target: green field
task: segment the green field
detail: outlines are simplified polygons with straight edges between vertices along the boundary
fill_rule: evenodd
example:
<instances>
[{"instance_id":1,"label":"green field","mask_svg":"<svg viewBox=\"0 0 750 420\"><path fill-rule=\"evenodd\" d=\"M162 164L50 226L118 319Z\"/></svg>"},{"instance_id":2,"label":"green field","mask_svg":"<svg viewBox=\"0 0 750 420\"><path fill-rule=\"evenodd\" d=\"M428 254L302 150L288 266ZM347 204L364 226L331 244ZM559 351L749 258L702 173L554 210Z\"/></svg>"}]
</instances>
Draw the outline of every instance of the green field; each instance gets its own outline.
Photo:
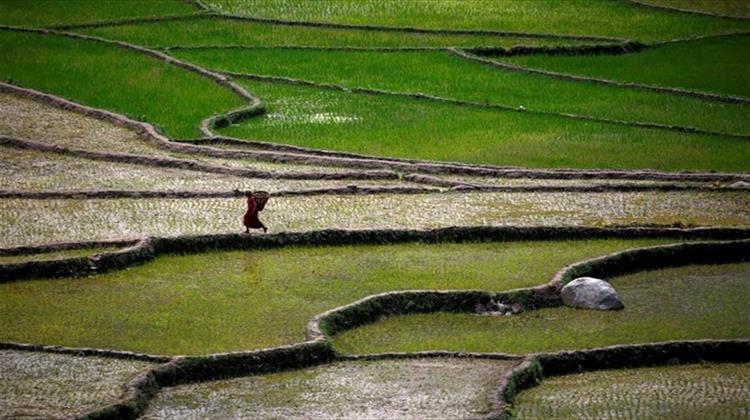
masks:
<instances>
[{"instance_id":1,"label":"green field","mask_svg":"<svg viewBox=\"0 0 750 420\"><path fill-rule=\"evenodd\" d=\"M747 141L713 136L705 136L584 121L512 111L473 108L398 97L363 95L267 82L242 80L241 85L265 100L267 114L218 131L223 134L240 138L260 139L309 147L347 151L376 155L516 166L591 168L651 168L669 170L692 169L727 171L747 171L750 152Z\"/></svg>"},{"instance_id":2,"label":"green field","mask_svg":"<svg viewBox=\"0 0 750 420\"><path fill-rule=\"evenodd\" d=\"M0 0L0 249L82 242L76 249L0 256L0 265L44 262L114 251L121 247L90 243L143 243L159 254L170 244L221 243L221 250L255 241L241 223L248 203L239 191L262 190L273 193L261 216L275 248L208 252L202 247L79 276L0 281L0 346L24 349L0 351L0 418L50 417L231 418L477 418L509 408L521 418L736 418L750 415L747 365L703 365L596 372L548 379L518 396L517 406L496 406L506 374L531 353L675 340L750 338L750 263L687 266L643 272L635 261L629 275L610 278L625 304L624 311L588 311L559 306L505 316L475 313L432 313L385 317L326 339L340 357L335 362L284 372L277 371L330 360L330 346L277 347L305 342L307 323L319 314L379 293L416 290L477 290L497 292L546 284L563 266L623 250L684 241L645 234L639 239L600 239L287 246L288 237L330 238L330 231L412 230L496 227L546 236L547 228L750 228L750 113L750 20L717 15L750 16L749 0ZM148 374L155 364L94 356L112 349L159 355L211 355L177 360ZM149 123L175 143L159 140L142 127L65 103L60 98ZM497 361L498 355L378 356L374 353L432 351L515 353L520 357ZM64 356L33 345L98 348ZM267 349L260 356L216 354Z\"/></svg>"},{"instance_id":3,"label":"green field","mask_svg":"<svg viewBox=\"0 0 750 420\"><path fill-rule=\"evenodd\" d=\"M728 419L743 418L747 415L750 377L750 364L710 364L599 371L544 379L541 385L520 393L516 400L514 410L518 419L535 419L544 418L567 419L586 417L619 419L638 418L697 418Z\"/></svg>"},{"instance_id":4,"label":"green field","mask_svg":"<svg viewBox=\"0 0 750 420\"><path fill-rule=\"evenodd\" d=\"M134 18L191 13L200 11L185 1L175 0L81 0L37 0L31 1L21 0L1 0L0 5L0 24L34 27L81 23L90 21L126 18Z\"/></svg>"},{"instance_id":5,"label":"green field","mask_svg":"<svg viewBox=\"0 0 750 420\"><path fill-rule=\"evenodd\" d=\"M646 272L610 279L625 305L625 309L620 311L590 311L564 307L543 309L510 316L499 317L440 313L394 317L343 333L334 339L335 347L339 352L362 354L377 352L439 350L489 352L496 351L522 354L532 352L570 350L619 344L712 338L746 338L750 332L750 324L745 303L750 297L750 285L747 281L750 271L750 264L691 266Z\"/></svg>"},{"instance_id":6,"label":"green field","mask_svg":"<svg viewBox=\"0 0 750 420\"><path fill-rule=\"evenodd\" d=\"M79 32L132 42L141 45L166 47L170 46L243 45L248 46L293 45L325 47L463 47L496 46L510 47L516 45L558 45L578 44L592 41L580 41L563 39L473 34L452 34L368 31L337 28L326 28L282 25L262 22L241 21L217 17L200 17L187 20L159 22L146 22L106 27L81 29Z\"/></svg>"},{"instance_id":7,"label":"green field","mask_svg":"<svg viewBox=\"0 0 750 420\"><path fill-rule=\"evenodd\" d=\"M234 51L230 54L223 50L173 51L173 55L206 67L219 70L296 78L325 83L337 83L349 87L375 88L399 92L416 92L468 101L505 105L512 108L522 106L531 111L560 112L620 120L649 122L699 128L705 130L739 134L750 134L750 106L711 102L701 99L594 84L556 79L541 75L531 75L503 70L468 61L447 52L362 52L306 50L253 49ZM703 71L712 72L717 79L726 73L745 88L744 75L736 71L747 66L738 51L727 48L727 55L738 57L734 60L725 60L733 67L717 70L715 65ZM683 64L667 56L663 62L674 65ZM697 72L692 77L699 78L701 74Z\"/></svg>"},{"instance_id":8,"label":"green field","mask_svg":"<svg viewBox=\"0 0 750 420\"><path fill-rule=\"evenodd\" d=\"M569 263L631 247L664 243L664 240L598 240L559 242L524 242L428 245L424 244L298 248L264 251L241 251L162 257L144 265L106 274L61 280L35 280L0 285L0 291L5 298L0 302L0 340L131 350L160 354L195 354L255 349L303 341L306 322L319 313L373 294L391 290L420 289L470 289L501 290L541 284L551 279L555 272Z\"/></svg>"},{"instance_id":9,"label":"green field","mask_svg":"<svg viewBox=\"0 0 750 420\"><path fill-rule=\"evenodd\" d=\"M585 76L619 81L681 88L732 95L750 97L750 84L747 79L747 71L750 64L750 34L727 37L703 39L662 45L639 52L621 55L573 56L523 56L503 58L498 60L523 66Z\"/></svg>"},{"instance_id":10,"label":"green field","mask_svg":"<svg viewBox=\"0 0 750 420\"><path fill-rule=\"evenodd\" d=\"M646 0L650 4L696 11L722 14L730 16L735 16L746 17L750 16L750 4L740 0Z\"/></svg>"},{"instance_id":11,"label":"green field","mask_svg":"<svg viewBox=\"0 0 750 420\"><path fill-rule=\"evenodd\" d=\"M139 53L114 46L100 43L54 36L0 31L0 50L4 56L0 63L0 80L10 79L21 85L68 98L86 105L107 109L155 124L171 136L192 138L197 136L200 121L214 113L224 112L243 105L242 99L230 90L204 77Z\"/></svg>"},{"instance_id":12,"label":"green field","mask_svg":"<svg viewBox=\"0 0 750 420\"><path fill-rule=\"evenodd\" d=\"M421 2L337 0L325 2L308 2L261 0L239 2L235 0L210 0L206 2L221 12L278 19L361 24L463 29L470 28L562 34L601 35L646 40L666 39L696 34L721 33L733 30L748 30L750 22L742 21L725 21L708 17L689 15L640 7L621 0L573 0L569 1L545 0L534 1L516 0L495 1L483 0L467 2L448 0Z\"/></svg>"}]
</instances>

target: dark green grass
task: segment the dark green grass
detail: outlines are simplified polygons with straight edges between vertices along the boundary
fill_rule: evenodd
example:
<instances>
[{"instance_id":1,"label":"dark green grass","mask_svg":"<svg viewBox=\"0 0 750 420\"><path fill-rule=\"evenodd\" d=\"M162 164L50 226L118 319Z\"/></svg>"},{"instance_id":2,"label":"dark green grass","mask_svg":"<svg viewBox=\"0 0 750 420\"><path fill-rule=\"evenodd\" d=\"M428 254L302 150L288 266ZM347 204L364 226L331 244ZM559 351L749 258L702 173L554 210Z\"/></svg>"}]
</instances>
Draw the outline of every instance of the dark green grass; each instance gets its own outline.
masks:
<instances>
[{"instance_id":1,"label":"dark green grass","mask_svg":"<svg viewBox=\"0 0 750 420\"><path fill-rule=\"evenodd\" d=\"M0 31L0 80L12 79L15 83L61 96L93 107L104 108L155 124L174 137L197 137L199 122L213 113L221 112L241 106L243 102L234 92L194 73L126 49L100 43L60 37Z\"/></svg>"},{"instance_id":2,"label":"dark green grass","mask_svg":"<svg viewBox=\"0 0 750 420\"><path fill-rule=\"evenodd\" d=\"M603 35L645 40L674 38L693 34L716 33L750 27L750 22L729 21L713 18L638 7L621 0L533 0L507 0L503 1L487 0L460 1L444 0L435 0L427 2L407 2L396 0L335 0L322 2L304 1L253 0L240 2L235 0L208 0L209 4L224 12L281 19L347 23L426 27L431 28L479 28L501 30L539 32L563 34Z\"/></svg>"},{"instance_id":3,"label":"dark green grass","mask_svg":"<svg viewBox=\"0 0 750 420\"><path fill-rule=\"evenodd\" d=\"M352 87L369 87L401 92L422 92L438 96L506 105L513 107L523 106L530 110L560 112L614 119L687 126L713 131L743 134L750 134L750 106L712 102L676 95L627 89L620 87L561 80L540 75L532 75L502 70L464 60L447 52L372 52L288 50L247 50L241 51L204 50L200 51L174 51L176 56L209 68L240 72L291 77L320 82L337 83ZM733 75L748 84L747 74ZM734 58L740 63L745 58Z\"/></svg>"},{"instance_id":4,"label":"dark green grass","mask_svg":"<svg viewBox=\"0 0 750 420\"><path fill-rule=\"evenodd\" d=\"M690 10L714 13L732 16L742 16L746 17L750 16L750 2L742 0L645 0L651 4Z\"/></svg>"},{"instance_id":5,"label":"dark green grass","mask_svg":"<svg viewBox=\"0 0 750 420\"><path fill-rule=\"evenodd\" d=\"M463 47L482 46L545 45L574 44L581 43L581 41L538 38L507 37L481 35L419 34L415 33L370 31L281 25L205 17L180 21L155 22L78 30L81 32L151 46L198 45L288 45L323 46L388 47L434 47L457 46Z\"/></svg>"},{"instance_id":6,"label":"dark green grass","mask_svg":"<svg viewBox=\"0 0 750 420\"><path fill-rule=\"evenodd\" d=\"M196 8L184 1L177 0L18 0L0 0L0 24L34 27L79 23L97 20L181 14L197 12Z\"/></svg>"},{"instance_id":7,"label":"dark green grass","mask_svg":"<svg viewBox=\"0 0 750 420\"><path fill-rule=\"evenodd\" d=\"M637 418L708 419L734 419L747 417L750 398L750 363L740 364L698 364L694 365L611 370L600 371L549 378L544 380L541 385L521 393L516 400L515 409L517 419L580 419L583 412L588 418L627 419Z\"/></svg>"},{"instance_id":8,"label":"dark green grass","mask_svg":"<svg viewBox=\"0 0 750 420\"><path fill-rule=\"evenodd\" d=\"M691 266L647 272L611 279L626 307L620 311L595 311L560 307L528 312L519 315L495 317L444 313L395 317L341 334L334 340L337 350L344 353L361 353L403 351L438 350L523 353L588 348L618 344L713 338L748 338L750 334L750 314L747 310L747 303L750 298L750 264Z\"/></svg>"},{"instance_id":9,"label":"dark green grass","mask_svg":"<svg viewBox=\"0 0 750 420\"><path fill-rule=\"evenodd\" d=\"M442 289L478 289L500 290L542 284L564 265L583 259L635 246L643 246L666 242L657 240L598 240L594 241L500 243L325 247L253 251L219 252L188 256L164 256L144 265L117 272L82 278L28 281L0 285L0 340L134 350L153 353L190 354L261 348L303 341L306 322L317 314L375 293L394 290L435 288Z\"/></svg>"},{"instance_id":10,"label":"dark green grass","mask_svg":"<svg viewBox=\"0 0 750 420\"><path fill-rule=\"evenodd\" d=\"M685 88L689 89L750 97L750 35L697 40L664 45L652 48L636 53L614 56L603 55L595 56L523 56L499 59L499 60L528 67L539 68L559 72L620 81Z\"/></svg>"},{"instance_id":11,"label":"dark green grass","mask_svg":"<svg viewBox=\"0 0 750 420\"><path fill-rule=\"evenodd\" d=\"M239 81L251 92L258 95L267 103L267 114L221 130L222 134L243 138L258 139L318 148L348 151L377 155L478 163L538 167L610 168L654 168L668 170L694 169L732 171L748 171L750 147L746 141L726 138L692 135L667 131L579 121L512 111L478 109L405 98L364 95L267 82Z\"/></svg>"}]
</instances>

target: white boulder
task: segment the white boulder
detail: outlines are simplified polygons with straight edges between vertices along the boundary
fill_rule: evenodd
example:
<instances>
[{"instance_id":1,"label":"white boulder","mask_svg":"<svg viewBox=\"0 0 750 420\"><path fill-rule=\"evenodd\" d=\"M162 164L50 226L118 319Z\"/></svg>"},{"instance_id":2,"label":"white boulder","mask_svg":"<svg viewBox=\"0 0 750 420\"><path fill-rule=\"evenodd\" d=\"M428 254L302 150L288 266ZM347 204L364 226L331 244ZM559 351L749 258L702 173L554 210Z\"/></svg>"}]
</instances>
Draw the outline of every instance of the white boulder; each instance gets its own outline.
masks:
<instances>
[{"instance_id":1,"label":"white boulder","mask_svg":"<svg viewBox=\"0 0 750 420\"><path fill-rule=\"evenodd\" d=\"M582 277L574 280L563 287L561 291L561 297L564 304L576 308L605 310L622 309L624 306L615 289L607 282L603 280L589 277Z\"/></svg>"}]
</instances>

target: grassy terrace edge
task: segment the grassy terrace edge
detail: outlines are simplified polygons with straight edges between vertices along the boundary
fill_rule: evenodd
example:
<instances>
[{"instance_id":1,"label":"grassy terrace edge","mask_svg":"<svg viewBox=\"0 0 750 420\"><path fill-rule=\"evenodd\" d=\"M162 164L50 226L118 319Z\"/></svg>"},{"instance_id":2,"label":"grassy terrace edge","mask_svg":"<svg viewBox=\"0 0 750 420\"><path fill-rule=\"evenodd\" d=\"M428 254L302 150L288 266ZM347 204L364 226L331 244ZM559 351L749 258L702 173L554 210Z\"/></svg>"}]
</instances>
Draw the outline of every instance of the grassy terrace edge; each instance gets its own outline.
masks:
<instances>
[{"instance_id":1,"label":"grassy terrace edge","mask_svg":"<svg viewBox=\"0 0 750 420\"><path fill-rule=\"evenodd\" d=\"M173 252L191 253L212 249L236 249L281 247L293 244L321 244L382 243L454 241L544 239L594 237L633 237L654 236L687 239L736 239L750 236L749 230L720 228L680 229L630 228L622 229L589 228L451 228L428 231L323 231L301 234L283 234L260 237L236 235L216 235L192 237L143 239L127 251L102 254L100 270L113 269L147 260L158 253ZM0 343L0 347L30 351L45 351L169 362L136 376L128 385L120 401L90 413L86 418L134 418L141 414L159 388L194 382L305 367L341 359L335 352L323 331L312 331L308 328L308 341L292 345L249 352L227 353L193 357L168 357L115 351L27 345L12 343ZM493 419L508 416L507 405L519 390L537 383L543 372L549 375L588 369L647 365L701 360L722 361L747 361L750 341L709 340L624 346L528 356L504 384L494 406ZM559 272L547 285L496 294L513 299L531 309L539 305L560 304L553 290L572 277L584 274L593 268L610 272L632 271L633 264L646 264L638 269L693 263L697 260L717 262L747 260L750 253L750 239L730 241L690 243L632 249L570 265ZM407 301L413 311L436 310L456 310L455 303L466 304L466 297L484 299L483 292L456 292L455 296L442 292L449 299L434 299L438 292L428 291ZM337 314L334 309L310 322L328 321L327 328L331 327L331 314ZM369 312L365 309L349 315L349 319L361 320ZM520 356L498 354L468 356L481 357L521 358ZM434 357L457 356L453 353L434 352ZM339 317L339 328L352 327ZM381 357L411 357L407 355L387 355ZM23 250L29 252L35 249L27 247ZM343 308L353 309L353 304Z\"/></svg>"}]
</instances>

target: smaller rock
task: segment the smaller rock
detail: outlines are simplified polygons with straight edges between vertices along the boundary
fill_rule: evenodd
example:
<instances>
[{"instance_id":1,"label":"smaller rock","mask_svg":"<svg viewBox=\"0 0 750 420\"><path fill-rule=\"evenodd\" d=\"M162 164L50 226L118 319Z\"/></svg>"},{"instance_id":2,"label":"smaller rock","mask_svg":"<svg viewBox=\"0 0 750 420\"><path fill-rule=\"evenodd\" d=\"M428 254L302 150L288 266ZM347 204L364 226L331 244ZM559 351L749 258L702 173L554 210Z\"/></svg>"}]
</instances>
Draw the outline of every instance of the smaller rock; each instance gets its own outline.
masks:
<instances>
[{"instance_id":1,"label":"smaller rock","mask_svg":"<svg viewBox=\"0 0 750 420\"><path fill-rule=\"evenodd\" d=\"M514 304L510 305L503 303L495 301L491 301L486 304L479 304L475 305L475 312L482 315L494 316L501 315L509 315L516 314L522 311L522 306L519 304Z\"/></svg>"},{"instance_id":2,"label":"smaller rock","mask_svg":"<svg viewBox=\"0 0 750 420\"><path fill-rule=\"evenodd\" d=\"M582 277L574 280L563 287L561 291L561 297L564 304L576 308L605 310L622 309L624 306L615 289L607 282L603 280L589 277Z\"/></svg>"}]
</instances>

